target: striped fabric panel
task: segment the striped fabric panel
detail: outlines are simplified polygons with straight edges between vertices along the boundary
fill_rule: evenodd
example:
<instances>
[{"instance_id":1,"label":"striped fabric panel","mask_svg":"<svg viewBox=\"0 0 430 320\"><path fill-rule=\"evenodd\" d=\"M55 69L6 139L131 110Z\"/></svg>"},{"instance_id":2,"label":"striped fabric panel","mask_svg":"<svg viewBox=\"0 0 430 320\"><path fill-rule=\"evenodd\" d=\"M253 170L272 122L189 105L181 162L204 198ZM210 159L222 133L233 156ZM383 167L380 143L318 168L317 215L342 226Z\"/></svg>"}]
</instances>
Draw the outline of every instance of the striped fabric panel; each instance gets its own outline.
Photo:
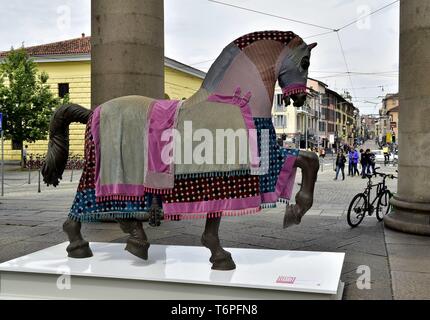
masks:
<instances>
[{"instance_id":1,"label":"striped fabric panel","mask_svg":"<svg viewBox=\"0 0 430 320\"><path fill-rule=\"evenodd\" d=\"M276 81L276 63L279 56L282 51L285 47L283 43L270 40L262 40L252 44L244 49L243 51L255 65L259 72L268 93L269 97L273 98L274 84Z\"/></svg>"}]
</instances>

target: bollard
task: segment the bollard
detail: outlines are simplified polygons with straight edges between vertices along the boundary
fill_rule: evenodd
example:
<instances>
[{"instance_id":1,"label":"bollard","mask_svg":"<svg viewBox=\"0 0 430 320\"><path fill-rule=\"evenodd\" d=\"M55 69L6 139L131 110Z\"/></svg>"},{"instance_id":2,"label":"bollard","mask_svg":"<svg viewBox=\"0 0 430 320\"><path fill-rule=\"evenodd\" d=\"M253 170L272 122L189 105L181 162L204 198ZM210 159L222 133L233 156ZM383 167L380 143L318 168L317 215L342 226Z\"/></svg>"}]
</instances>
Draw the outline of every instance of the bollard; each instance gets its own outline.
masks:
<instances>
[{"instance_id":1,"label":"bollard","mask_svg":"<svg viewBox=\"0 0 430 320\"><path fill-rule=\"evenodd\" d=\"M38 193L41 193L41 172L39 168L38 173Z\"/></svg>"},{"instance_id":2,"label":"bollard","mask_svg":"<svg viewBox=\"0 0 430 320\"><path fill-rule=\"evenodd\" d=\"M70 182L73 182L73 174L74 170L72 168L71 175Z\"/></svg>"},{"instance_id":3,"label":"bollard","mask_svg":"<svg viewBox=\"0 0 430 320\"><path fill-rule=\"evenodd\" d=\"M28 166L28 183L30 186L31 182L31 173L30 166Z\"/></svg>"}]
</instances>

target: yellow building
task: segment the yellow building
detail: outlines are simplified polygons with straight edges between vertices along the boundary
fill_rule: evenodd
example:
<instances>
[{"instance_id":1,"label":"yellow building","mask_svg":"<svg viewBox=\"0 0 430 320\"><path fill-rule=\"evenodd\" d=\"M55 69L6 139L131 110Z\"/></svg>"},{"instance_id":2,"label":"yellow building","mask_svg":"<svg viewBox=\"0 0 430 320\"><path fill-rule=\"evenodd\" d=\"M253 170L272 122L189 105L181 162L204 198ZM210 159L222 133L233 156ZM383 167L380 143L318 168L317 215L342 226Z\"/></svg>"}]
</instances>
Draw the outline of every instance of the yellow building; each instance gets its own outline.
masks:
<instances>
[{"instance_id":1,"label":"yellow building","mask_svg":"<svg viewBox=\"0 0 430 320\"><path fill-rule=\"evenodd\" d=\"M90 38L84 35L80 38L26 48L27 51L37 64L38 70L47 72L49 76L49 84L53 93L59 96L69 93L70 101L81 105L90 108L91 88L91 43ZM165 91L170 99L179 99L188 98L199 89L206 75L205 73L201 71L171 59L165 57ZM70 153L83 155L84 143L84 135L85 125L73 124L70 127ZM45 154L47 150L47 141L39 141L32 144L28 144L28 154ZM20 150L12 150L12 146L11 141L5 141L5 160L20 160ZM0 52L0 64L6 53L8 52Z\"/></svg>"},{"instance_id":2,"label":"yellow building","mask_svg":"<svg viewBox=\"0 0 430 320\"><path fill-rule=\"evenodd\" d=\"M387 94L383 100L383 104L380 110L381 122L381 133L383 137L389 134L395 137L395 141L398 141L398 133L399 111L400 108L399 103L399 93L395 94Z\"/></svg>"}]
</instances>

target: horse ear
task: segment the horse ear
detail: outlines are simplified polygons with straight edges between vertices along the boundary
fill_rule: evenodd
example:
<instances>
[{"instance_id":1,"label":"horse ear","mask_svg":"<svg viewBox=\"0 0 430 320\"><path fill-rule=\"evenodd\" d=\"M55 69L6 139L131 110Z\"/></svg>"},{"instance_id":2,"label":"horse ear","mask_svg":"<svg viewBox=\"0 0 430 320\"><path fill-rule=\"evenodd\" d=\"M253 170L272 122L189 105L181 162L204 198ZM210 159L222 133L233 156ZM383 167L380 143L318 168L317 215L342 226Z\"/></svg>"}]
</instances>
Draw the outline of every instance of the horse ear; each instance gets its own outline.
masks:
<instances>
[{"instance_id":1,"label":"horse ear","mask_svg":"<svg viewBox=\"0 0 430 320\"><path fill-rule=\"evenodd\" d=\"M318 44L317 43L313 43L307 46L310 48L308 49L313 50Z\"/></svg>"}]
</instances>

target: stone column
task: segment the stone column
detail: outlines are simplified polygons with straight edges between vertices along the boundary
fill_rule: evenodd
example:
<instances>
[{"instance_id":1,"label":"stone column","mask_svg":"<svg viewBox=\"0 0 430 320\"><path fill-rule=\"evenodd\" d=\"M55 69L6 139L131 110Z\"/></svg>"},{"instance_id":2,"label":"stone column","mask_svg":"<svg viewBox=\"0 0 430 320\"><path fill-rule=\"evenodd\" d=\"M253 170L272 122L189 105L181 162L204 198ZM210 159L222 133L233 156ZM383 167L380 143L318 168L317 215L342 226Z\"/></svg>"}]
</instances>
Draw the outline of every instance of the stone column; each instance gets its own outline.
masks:
<instances>
[{"instance_id":1,"label":"stone column","mask_svg":"<svg viewBox=\"0 0 430 320\"><path fill-rule=\"evenodd\" d=\"M393 210L384 220L385 226L404 232L425 235L430 235L430 0L401 0L400 5L400 101L399 124L399 169L398 192L392 200Z\"/></svg>"},{"instance_id":2,"label":"stone column","mask_svg":"<svg viewBox=\"0 0 430 320\"><path fill-rule=\"evenodd\" d=\"M92 83L91 104L93 108L104 102L117 97L128 95L140 95L158 98L164 98L164 0L91 0L92 18L92 48L91 79Z\"/></svg>"}]
</instances>

